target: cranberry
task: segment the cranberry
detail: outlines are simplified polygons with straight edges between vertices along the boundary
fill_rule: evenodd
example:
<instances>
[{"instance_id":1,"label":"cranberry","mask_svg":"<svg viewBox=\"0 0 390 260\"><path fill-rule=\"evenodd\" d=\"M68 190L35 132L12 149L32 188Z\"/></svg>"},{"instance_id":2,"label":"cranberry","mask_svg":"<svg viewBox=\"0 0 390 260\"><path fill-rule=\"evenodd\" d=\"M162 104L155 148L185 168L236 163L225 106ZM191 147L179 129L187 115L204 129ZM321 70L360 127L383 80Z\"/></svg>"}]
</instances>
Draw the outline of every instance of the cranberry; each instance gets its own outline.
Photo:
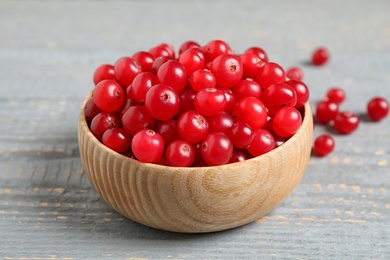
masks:
<instances>
[{"instance_id":1,"label":"cranberry","mask_svg":"<svg viewBox=\"0 0 390 260\"><path fill-rule=\"evenodd\" d=\"M330 153L334 150L335 144L333 137L327 134L325 134L318 136L315 140L313 150L314 148L315 153L320 156L324 156Z\"/></svg>"},{"instance_id":2,"label":"cranberry","mask_svg":"<svg viewBox=\"0 0 390 260\"><path fill-rule=\"evenodd\" d=\"M303 71L298 67L292 67L288 69L287 69L286 73L286 77L290 79L290 80L294 80L301 81L303 78Z\"/></svg>"},{"instance_id":3,"label":"cranberry","mask_svg":"<svg viewBox=\"0 0 390 260\"><path fill-rule=\"evenodd\" d=\"M242 121L246 123L253 129L262 128L265 124L267 120L267 113L266 108L262 102L256 98L252 97L246 97L237 102L233 110L233 115L237 121Z\"/></svg>"},{"instance_id":4,"label":"cranberry","mask_svg":"<svg viewBox=\"0 0 390 260\"><path fill-rule=\"evenodd\" d=\"M253 156L259 156L268 152L272 150L276 147L275 139L271 133L264 129L257 129L255 130L254 131L254 136L253 140L247 149Z\"/></svg>"},{"instance_id":5,"label":"cranberry","mask_svg":"<svg viewBox=\"0 0 390 260\"><path fill-rule=\"evenodd\" d=\"M192 74L190 78L190 85L194 90L199 91L202 89L207 88L215 88L216 86L216 80L214 74L209 71L210 70L203 69L199 69Z\"/></svg>"},{"instance_id":6,"label":"cranberry","mask_svg":"<svg viewBox=\"0 0 390 260\"><path fill-rule=\"evenodd\" d=\"M108 147L109 148L119 153L120 153L124 152L128 150L131 144L131 138L122 128L118 127L112 127L114 128L110 128L105 131L102 137L102 143Z\"/></svg>"},{"instance_id":7,"label":"cranberry","mask_svg":"<svg viewBox=\"0 0 390 260\"><path fill-rule=\"evenodd\" d=\"M101 112L101 109L95 104L94 99L93 97L90 97L85 104L84 111L84 112L86 119L86 120L89 124L95 116Z\"/></svg>"},{"instance_id":8,"label":"cranberry","mask_svg":"<svg viewBox=\"0 0 390 260\"><path fill-rule=\"evenodd\" d=\"M141 66L132 58L128 57L123 57L116 61L114 68L115 78L116 80L121 86L126 87L130 85L135 77L139 74L142 70Z\"/></svg>"},{"instance_id":9,"label":"cranberry","mask_svg":"<svg viewBox=\"0 0 390 260\"><path fill-rule=\"evenodd\" d=\"M213 166L227 164L231 158L233 154L233 146L229 138L224 134L220 132L214 132L207 135L201 143L200 148L201 155L204 161L207 165Z\"/></svg>"},{"instance_id":10,"label":"cranberry","mask_svg":"<svg viewBox=\"0 0 390 260\"><path fill-rule=\"evenodd\" d=\"M318 47L320 48L315 49L312 55L312 63L317 66L319 66L323 65L328 62L330 55L327 49L323 47Z\"/></svg>"},{"instance_id":11,"label":"cranberry","mask_svg":"<svg viewBox=\"0 0 390 260\"><path fill-rule=\"evenodd\" d=\"M151 71L152 66L155 59L153 55L151 53L143 51L139 51L139 52L134 53L131 58L132 58L141 66L142 70L142 71L147 72Z\"/></svg>"},{"instance_id":12,"label":"cranberry","mask_svg":"<svg viewBox=\"0 0 390 260\"><path fill-rule=\"evenodd\" d=\"M260 86L257 82L249 79L243 79L236 85L232 88L232 91L236 100L240 100L245 97L254 97L261 100L262 90Z\"/></svg>"},{"instance_id":13,"label":"cranberry","mask_svg":"<svg viewBox=\"0 0 390 260\"><path fill-rule=\"evenodd\" d=\"M282 137L289 137L296 133L300 127L302 123L302 118L300 112L296 109L292 107L283 107L277 112L272 120L272 124L274 132L278 135Z\"/></svg>"},{"instance_id":14,"label":"cranberry","mask_svg":"<svg viewBox=\"0 0 390 260\"><path fill-rule=\"evenodd\" d=\"M103 80L98 83L95 87L93 94L94 101L97 106L102 110L108 112L112 112L116 110L120 107L125 100L125 95L124 91L120 85L113 80Z\"/></svg>"},{"instance_id":15,"label":"cranberry","mask_svg":"<svg viewBox=\"0 0 390 260\"><path fill-rule=\"evenodd\" d=\"M241 55L240 56L240 60L242 64L243 68L243 77L246 78L254 78L259 68L263 65L264 65L264 61L256 54L252 52L247 52Z\"/></svg>"},{"instance_id":16,"label":"cranberry","mask_svg":"<svg viewBox=\"0 0 390 260\"><path fill-rule=\"evenodd\" d=\"M178 61L173 60L169 60L162 64L158 70L157 75L158 78L160 82L170 86L171 87L178 92L182 90L186 86L187 82L187 74L184 66Z\"/></svg>"},{"instance_id":17,"label":"cranberry","mask_svg":"<svg viewBox=\"0 0 390 260\"><path fill-rule=\"evenodd\" d=\"M155 119L146 111L145 107L140 105L135 105L137 106L132 106L130 107L123 113L121 121L124 129L129 135L133 136L139 131L145 129L153 129L155 123Z\"/></svg>"},{"instance_id":18,"label":"cranberry","mask_svg":"<svg viewBox=\"0 0 390 260\"><path fill-rule=\"evenodd\" d=\"M152 87L147 93L145 98L145 102L144 106L145 106L147 112L153 117L158 120L167 120L172 118L176 115L180 108L179 97L177 93L174 89L167 85L163 84L157 84Z\"/></svg>"},{"instance_id":19,"label":"cranberry","mask_svg":"<svg viewBox=\"0 0 390 260\"><path fill-rule=\"evenodd\" d=\"M121 122L117 115L117 114L110 112L101 112L94 117L91 122L90 129L91 131L97 139L101 141L104 133L107 129L114 127L119 127L121 124Z\"/></svg>"},{"instance_id":20,"label":"cranberry","mask_svg":"<svg viewBox=\"0 0 390 260\"><path fill-rule=\"evenodd\" d=\"M208 122L205 117L204 117L195 110L191 110L186 112L182 114L178 120L177 124L178 132L181 138L186 141L190 143L197 143L202 141L209 131L209 126Z\"/></svg>"},{"instance_id":21,"label":"cranberry","mask_svg":"<svg viewBox=\"0 0 390 260\"><path fill-rule=\"evenodd\" d=\"M179 49L179 55L180 55L185 51L191 48L197 47L195 48L200 48L200 44L194 41L187 41L183 43L182 44Z\"/></svg>"},{"instance_id":22,"label":"cranberry","mask_svg":"<svg viewBox=\"0 0 390 260\"><path fill-rule=\"evenodd\" d=\"M371 120L375 121L379 121L386 117L388 115L389 111L389 104L387 100L381 97L375 97L370 100L367 105L367 114Z\"/></svg>"},{"instance_id":23,"label":"cranberry","mask_svg":"<svg viewBox=\"0 0 390 260\"><path fill-rule=\"evenodd\" d=\"M110 79L110 80L114 80L115 78L114 70L114 66L110 64L105 64L101 65L97 68L96 69L93 76L93 81L96 86L100 81Z\"/></svg>"},{"instance_id":24,"label":"cranberry","mask_svg":"<svg viewBox=\"0 0 390 260\"><path fill-rule=\"evenodd\" d=\"M278 64L273 62L270 62L265 64L260 68L255 76L254 80L264 89L265 89L272 85L272 84L285 82L286 77L284 69Z\"/></svg>"},{"instance_id":25,"label":"cranberry","mask_svg":"<svg viewBox=\"0 0 390 260\"><path fill-rule=\"evenodd\" d=\"M336 115L334 119L334 126L340 133L345 134L349 134L356 130L358 127L360 122L360 118L355 114L351 112L347 111L343 112L341 112Z\"/></svg>"},{"instance_id":26,"label":"cranberry","mask_svg":"<svg viewBox=\"0 0 390 260\"><path fill-rule=\"evenodd\" d=\"M301 81L295 80L290 80L285 83L292 87L296 94L297 98L297 102L295 106L297 108L303 107L308 101L310 96L309 89L305 83Z\"/></svg>"},{"instance_id":27,"label":"cranberry","mask_svg":"<svg viewBox=\"0 0 390 260\"><path fill-rule=\"evenodd\" d=\"M202 69L204 69L205 65L204 57L203 59L200 55L199 57L198 51L194 48L191 48L182 53L179 58L179 62L185 67L187 74L189 77L196 71Z\"/></svg>"},{"instance_id":28,"label":"cranberry","mask_svg":"<svg viewBox=\"0 0 390 260\"><path fill-rule=\"evenodd\" d=\"M242 79L243 73L243 68L240 61L235 55L229 54L222 54L213 60L211 71L215 77L217 86L223 88L229 88L235 85Z\"/></svg>"},{"instance_id":29,"label":"cranberry","mask_svg":"<svg viewBox=\"0 0 390 260\"><path fill-rule=\"evenodd\" d=\"M234 120L232 116L228 113L224 111L222 111L222 112L214 116L211 116L207 117L207 120L209 124L209 132L221 132L227 134L228 131L230 131L230 129L234 123Z\"/></svg>"},{"instance_id":30,"label":"cranberry","mask_svg":"<svg viewBox=\"0 0 390 260\"><path fill-rule=\"evenodd\" d=\"M213 40L209 42L204 46L202 47L205 53L206 59L206 61L212 61L219 56L223 54L229 54L232 52L230 46L225 42L221 40Z\"/></svg>"},{"instance_id":31,"label":"cranberry","mask_svg":"<svg viewBox=\"0 0 390 260\"><path fill-rule=\"evenodd\" d=\"M143 162L152 163L156 162L160 159L163 154L164 150L164 140L160 134L151 130L144 129L140 131L135 134L132 140L131 147L134 155L139 161Z\"/></svg>"},{"instance_id":32,"label":"cranberry","mask_svg":"<svg viewBox=\"0 0 390 260\"><path fill-rule=\"evenodd\" d=\"M268 62L268 58L267 54L262 48L258 47L254 47L256 46L252 47L251 47L247 49L244 53L253 53L257 55L263 63L267 63Z\"/></svg>"},{"instance_id":33,"label":"cranberry","mask_svg":"<svg viewBox=\"0 0 390 260\"><path fill-rule=\"evenodd\" d=\"M126 89L127 91L127 97L131 97L132 98L138 102L143 102L145 99L146 94L152 86L153 86L159 83L159 81L155 75L150 72L140 72L134 79L131 85Z\"/></svg>"},{"instance_id":34,"label":"cranberry","mask_svg":"<svg viewBox=\"0 0 390 260\"><path fill-rule=\"evenodd\" d=\"M213 116L218 114L222 112L225 108L226 104L226 100L224 92L222 90L214 88L206 88L208 89L203 89L198 92L195 97L194 101L194 105L197 111L201 114L205 116Z\"/></svg>"},{"instance_id":35,"label":"cranberry","mask_svg":"<svg viewBox=\"0 0 390 260\"><path fill-rule=\"evenodd\" d=\"M276 83L265 89L262 95L262 101L267 108L269 113L274 114L280 109L284 107L294 107L297 102L297 96L295 90L289 85L285 83Z\"/></svg>"},{"instance_id":36,"label":"cranberry","mask_svg":"<svg viewBox=\"0 0 390 260\"><path fill-rule=\"evenodd\" d=\"M339 108L337 104L329 101L327 100L323 100L318 103L316 107L316 113L315 115L318 122L322 124L326 124L330 122L330 121L334 119L338 112Z\"/></svg>"},{"instance_id":37,"label":"cranberry","mask_svg":"<svg viewBox=\"0 0 390 260\"><path fill-rule=\"evenodd\" d=\"M165 145L167 145L176 140L180 139L180 137L177 130L177 120L171 119L167 120L166 120L158 122L158 124L156 128L156 132L157 132L163 137Z\"/></svg>"},{"instance_id":38,"label":"cranberry","mask_svg":"<svg viewBox=\"0 0 390 260\"><path fill-rule=\"evenodd\" d=\"M345 100L346 96L345 92L343 89L336 87L332 88L331 88L328 90L326 95L329 101L338 104L340 104Z\"/></svg>"},{"instance_id":39,"label":"cranberry","mask_svg":"<svg viewBox=\"0 0 390 260\"><path fill-rule=\"evenodd\" d=\"M177 167L188 167L192 165L195 159L195 151L192 145L189 143L182 140L175 140L168 145L166 149L166 154L165 152L166 159L169 165Z\"/></svg>"}]
</instances>

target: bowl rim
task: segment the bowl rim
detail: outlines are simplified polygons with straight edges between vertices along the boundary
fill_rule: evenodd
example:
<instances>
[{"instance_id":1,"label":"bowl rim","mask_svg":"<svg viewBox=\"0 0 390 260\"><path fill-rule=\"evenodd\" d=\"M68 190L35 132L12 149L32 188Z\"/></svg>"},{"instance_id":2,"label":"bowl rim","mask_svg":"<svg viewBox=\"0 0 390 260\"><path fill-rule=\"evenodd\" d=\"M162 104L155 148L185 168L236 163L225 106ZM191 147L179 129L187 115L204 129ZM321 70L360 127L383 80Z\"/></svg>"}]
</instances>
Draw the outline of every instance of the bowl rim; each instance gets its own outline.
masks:
<instances>
[{"instance_id":1,"label":"bowl rim","mask_svg":"<svg viewBox=\"0 0 390 260\"><path fill-rule=\"evenodd\" d=\"M87 135L95 145L99 146L99 148L112 155L118 157L123 160L128 160L128 161L137 165L142 165L142 167L147 167L151 169L157 169L159 168L164 169L168 169L184 171L192 171L197 168L217 169L221 169L231 167L235 167L245 163L245 162L259 160L259 158L267 156L271 156L287 145L289 145L294 142L297 138L305 132L301 131L310 124L313 125L313 119L308 117L313 117L311 107L308 101L302 107L298 109L301 113L302 117L302 121L301 125L295 134L288 138L283 144L264 154L248 159L244 161L236 162L222 165L212 166L199 166L181 167L142 162L119 153L109 148L96 138L90 130L85 117L85 112L84 110L86 103L90 97L92 97L93 92L91 91L84 100L81 107L79 115L78 124L78 132L83 128Z\"/></svg>"}]
</instances>

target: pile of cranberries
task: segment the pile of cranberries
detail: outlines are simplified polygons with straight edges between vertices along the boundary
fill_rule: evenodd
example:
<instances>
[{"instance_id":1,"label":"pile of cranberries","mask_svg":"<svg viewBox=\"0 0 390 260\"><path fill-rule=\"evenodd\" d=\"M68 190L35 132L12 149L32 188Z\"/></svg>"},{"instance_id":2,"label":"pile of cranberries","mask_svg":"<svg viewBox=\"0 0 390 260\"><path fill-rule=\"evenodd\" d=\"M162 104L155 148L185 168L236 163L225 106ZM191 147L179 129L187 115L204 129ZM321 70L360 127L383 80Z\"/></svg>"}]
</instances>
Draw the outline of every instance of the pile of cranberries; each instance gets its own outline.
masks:
<instances>
[{"instance_id":1,"label":"pile of cranberries","mask_svg":"<svg viewBox=\"0 0 390 260\"><path fill-rule=\"evenodd\" d=\"M297 132L302 123L303 107L309 98L309 89L302 80L304 72L296 66L285 71L282 66L269 60L266 52L261 47L250 47L241 54L235 54L228 44L221 40L213 40L204 45L191 41L184 42L176 53L172 46L164 43L156 46L147 51L139 51L130 56L121 57L113 64L103 64L96 68L93 76L94 88L91 96L87 101L84 109L86 120L94 136L106 146L114 151L143 162L180 167L221 165L241 161L267 153L282 144ZM327 94L327 100L318 104L316 113L317 121L321 123L333 122L336 129L343 133L349 133L355 130L360 120L354 113L338 111L338 106L346 97L341 89L334 89ZM368 115L376 121L386 116L389 104L383 99L370 102ZM333 151L334 139L327 135L317 138L314 144L314 150L321 156ZM325 64L329 58L329 52L324 48L319 48L313 53L312 62L318 66Z\"/></svg>"},{"instance_id":2,"label":"pile of cranberries","mask_svg":"<svg viewBox=\"0 0 390 260\"><path fill-rule=\"evenodd\" d=\"M183 167L194 166L213 166L242 161L268 152L280 145L292 136L301 127L303 106L309 99L309 89L300 79L303 73L298 70L290 72L290 78L286 77L286 72L279 64L269 61L266 53L261 47L251 47L241 54L235 54L226 42L219 40L214 40L202 46L194 41L183 42L177 54L169 44L160 44L147 51L140 51L129 57L121 57L113 64L103 64L95 70L93 78L95 86L91 98L86 102L85 115L91 131L103 144L115 151L144 162Z\"/></svg>"}]
</instances>

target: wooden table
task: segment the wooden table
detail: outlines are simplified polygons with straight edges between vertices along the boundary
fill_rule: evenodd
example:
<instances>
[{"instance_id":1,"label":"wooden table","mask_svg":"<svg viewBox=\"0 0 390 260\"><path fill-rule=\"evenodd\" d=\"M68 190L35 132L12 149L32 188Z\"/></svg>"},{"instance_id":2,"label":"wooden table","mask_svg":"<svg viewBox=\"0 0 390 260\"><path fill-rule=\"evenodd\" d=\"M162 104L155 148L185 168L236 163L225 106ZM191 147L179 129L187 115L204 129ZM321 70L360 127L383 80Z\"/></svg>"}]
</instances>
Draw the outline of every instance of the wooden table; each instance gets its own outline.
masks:
<instances>
[{"instance_id":1,"label":"wooden table","mask_svg":"<svg viewBox=\"0 0 390 260\"><path fill-rule=\"evenodd\" d=\"M138 1L0 1L0 258L5 259L288 259L390 259L390 117L378 123L370 122L365 115L366 102L373 96L380 95L390 99L390 1L286 1L196 1L185 3L181 1L154 1L149 3ZM248 225L228 231L206 234L176 234L152 229L125 219L107 206L92 188L80 162L77 142L76 127L79 109L84 98L93 86L91 78L95 68L102 63L113 63L120 57L166 42L178 47L184 40L195 40L202 44L217 38L226 40L236 52L243 52L248 46L257 45L266 49L270 58L286 67L299 66L304 70L304 78L311 90L310 102L314 106L330 87L339 86L345 89L347 98L341 109L354 111L363 117L358 130L351 135L338 135L330 128L316 125L315 136L331 131L336 141L336 150L326 158L311 157L306 173L299 186L283 204L262 219ZM308 64L312 49L322 45L331 51L331 61L325 67L314 67Z\"/></svg>"}]
</instances>

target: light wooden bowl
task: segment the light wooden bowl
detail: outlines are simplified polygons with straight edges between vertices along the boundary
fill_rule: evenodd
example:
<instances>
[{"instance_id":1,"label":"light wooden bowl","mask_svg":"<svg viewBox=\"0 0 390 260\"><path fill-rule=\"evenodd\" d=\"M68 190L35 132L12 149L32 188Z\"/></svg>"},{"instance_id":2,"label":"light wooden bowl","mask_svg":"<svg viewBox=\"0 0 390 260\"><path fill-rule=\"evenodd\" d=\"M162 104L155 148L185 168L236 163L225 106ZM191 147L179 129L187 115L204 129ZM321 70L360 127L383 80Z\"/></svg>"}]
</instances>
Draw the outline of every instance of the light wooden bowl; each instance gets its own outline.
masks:
<instances>
[{"instance_id":1,"label":"light wooden bowl","mask_svg":"<svg viewBox=\"0 0 390 260\"><path fill-rule=\"evenodd\" d=\"M286 199L300 181L306 168L310 154L312 141L313 123L310 105L306 104L302 126L297 133L281 146L266 154L243 162L213 167L198 167L188 168L170 167L144 163L124 156L113 151L106 147L97 140L90 131L86 123L83 108L80 112L78 126L78 137L81 159L85 170L92 184L101 196L111 207L122 215L138 223L159 229L177 232L187 232L191 233L220 231L240 226L254 221L268 213Z\"/></svg>"}]
</instances>

